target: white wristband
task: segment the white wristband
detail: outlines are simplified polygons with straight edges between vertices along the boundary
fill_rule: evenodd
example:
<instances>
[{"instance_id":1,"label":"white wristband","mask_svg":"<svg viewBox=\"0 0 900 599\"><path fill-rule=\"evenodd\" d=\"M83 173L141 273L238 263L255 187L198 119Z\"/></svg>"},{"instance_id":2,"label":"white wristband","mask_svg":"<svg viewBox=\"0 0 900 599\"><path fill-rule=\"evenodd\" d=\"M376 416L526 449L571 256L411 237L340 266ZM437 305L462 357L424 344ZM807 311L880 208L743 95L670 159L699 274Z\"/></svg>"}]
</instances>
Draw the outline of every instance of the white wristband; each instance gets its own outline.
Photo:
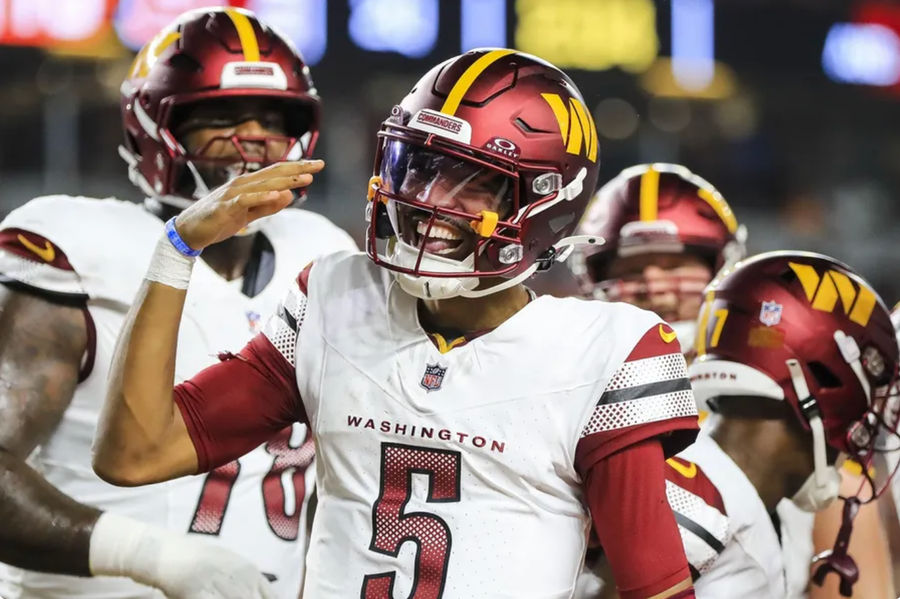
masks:
<instances>
[{"instance_id":1,"label":"white wristband","mask_svg":"<svg viewBox=\"0 0 900 599\"><path fill-rule=\"evenodd\" d=\"M89 565L92 575L126 576L139 583L158 588L170 599L194 599L215 597L221 599L274 599L274 592L270 584L251 561L235 553L194 535L180 534L105 511L95 523L90 539Z\"/></svg>"},{"instance_id":2,"label":"white wristband","mask_svg":"<svg viewBox=\"0 0 900 599\"><path fill-rule=\"evenodd\" d=\"M148 524L104 511L95 523L91 535L89 553L89 565L92 575L119 576L127 576L139 582L151 584L156 580L155 572L157 565L153 551L147 551L143 546L152 540L151 528Z\"/></svg>"},{"instance_id":3,"label":"white wristband","mask_svg":"<svg viewBox=\"0 0 900 599\"><path fill-rule=\"evenodd\" d=\"M144 278L178 289L188 289L192 269L196 258L186 256L178 251L164 234L158 242L146 274Z\"/></svg>"}]
</instances>

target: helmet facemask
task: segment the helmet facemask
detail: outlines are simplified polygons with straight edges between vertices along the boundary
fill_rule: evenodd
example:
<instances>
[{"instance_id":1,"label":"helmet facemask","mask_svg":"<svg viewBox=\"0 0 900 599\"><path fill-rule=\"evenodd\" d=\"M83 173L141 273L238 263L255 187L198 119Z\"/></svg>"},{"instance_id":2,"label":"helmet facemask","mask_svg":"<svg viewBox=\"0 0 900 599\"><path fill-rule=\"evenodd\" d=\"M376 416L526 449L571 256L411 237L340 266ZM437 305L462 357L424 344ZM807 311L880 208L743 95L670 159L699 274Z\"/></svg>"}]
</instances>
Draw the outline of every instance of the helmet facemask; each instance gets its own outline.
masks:
<instances>
[{"instance_id":1,"label":"helmet facemask","mask_svg":"<svg viewBox=\"0 0 900 599\"><path fill-rule=\"evenodd\" d=\"M235 96L195 100L180 100L171 104L159 132L166 139L171 150L171 195L161 199L182 208L242 174L255 171L275 163L309 156L315 143L315 107L278 98ZM244 123L252 120L258 121L260 128L271 132L264 135L240 134L235 131ZM223 132L219 135L202 135L202 130L217 129Z\"/></svg>"},{"instance_id":2,"label":"helmet facemask","mask_svg":"<svg viewBox=\"0 0 900 599\"><path fill-rule=\"evenodd\" d=\"M458 144L430 136L399 134L387 130L380 133L381 143L376 161L377 176L371 181L367 251L376 263L396 272L401 287L416 297L440 299L449 297L486 295L519 282L521 269L522 227L520 223L519 178L511 163L476 153ZM505 277L514 276L485 290L478 288L483 279ZM383 252L379 252L375 242L377 238L388 239ZM526 269L527 277L533 270Z\"/></svg>"}]
</instances>

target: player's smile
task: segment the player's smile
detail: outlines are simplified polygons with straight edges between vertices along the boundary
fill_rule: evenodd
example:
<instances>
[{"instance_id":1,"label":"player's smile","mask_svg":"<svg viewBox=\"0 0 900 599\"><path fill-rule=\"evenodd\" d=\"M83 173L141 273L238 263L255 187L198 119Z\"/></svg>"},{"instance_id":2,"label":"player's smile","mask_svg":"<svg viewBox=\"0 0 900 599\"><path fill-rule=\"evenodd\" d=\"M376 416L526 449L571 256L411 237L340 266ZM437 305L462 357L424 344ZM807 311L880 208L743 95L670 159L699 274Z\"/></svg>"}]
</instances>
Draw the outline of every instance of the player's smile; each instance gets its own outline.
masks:
<instances>
[{"instance_id":1,"label":"player's smile","mask_svg":"<svg viewBox=\"0 0 900 599\"><path fill-rule=\"evenodd\" d=\"M451 221L444 219L435 219L429 228L430 218L424 215L416 215L409 219L410 224L414 224L416 228L409 227L412 239L408 240L412 245L418 249L424 248L428 253L459 260L465 258L472 250L474 246L474 235L469 227L464 228Z\"/></svg>"}]
</instances>

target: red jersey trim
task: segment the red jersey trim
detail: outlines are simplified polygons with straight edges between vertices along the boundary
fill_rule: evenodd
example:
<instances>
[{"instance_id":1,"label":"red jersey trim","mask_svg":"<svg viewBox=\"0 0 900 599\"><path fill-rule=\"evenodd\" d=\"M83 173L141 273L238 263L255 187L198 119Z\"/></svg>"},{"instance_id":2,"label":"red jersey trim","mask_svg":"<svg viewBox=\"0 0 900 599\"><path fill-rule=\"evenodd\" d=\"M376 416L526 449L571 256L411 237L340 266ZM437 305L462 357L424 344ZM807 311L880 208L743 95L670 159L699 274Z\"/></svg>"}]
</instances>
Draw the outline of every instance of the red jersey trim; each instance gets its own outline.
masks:
<instances>
[{"instance_id":1,"label":"red jersey trim","mask_svg":"<svg viewBox=\"0 0 900 599\"><path fill-rule=\"evenodd\" d=\"M665 473L666 479L681 488L699 497L706 503L727 516L723 498L716 487L698 465L676 456L667 459Z\"/></svg>"},{"instance_id":2,"label":"red jersey trim","mask_svg":"<svg viewBox=\"0 0 900 599\"><path fill-rule=\"evenodd\" d=\"M634 347L631 352L625 360L625 362L658 356L673 353L681 353L681 349L674 331L668 324L660 322L655 325L644 334Z\"/></svg>"},{"instance_id":3,"label":"red jersey trim","mask_svg":"<svg viewBox=\"0 0 900 599\"><path fill-rule=\"evenodd\" d=\"M303 295L308 295L308 289L310 272L315 262L311 262L306 266L305 266L296 279L298 287Z\"/></svg>"},{"instance_id":4,"label":"red jersey trim","mask_svg":"<svg viewBox=\"0 0 900 599\"><path fill-rule=\"evenodd\" d=\"M38 263L44 263L62 270L75 271L63 251L51 241L40 235L26 230L14 228L0 230L0 249Z\"/></svg>"},{"instance_id":5,"label":"red jersey trim","mask_svg":"<svg viewBox=\"0 0 900 599\"><path fill-rule=\"evenodd\" d=\"M592 465L625 448L651 438L658 438L662 446L665 457L670 457L680 452L693 443L699 431L699 424L696 416L687 416L594 433L581 438L576 446L575 464L576 468L582 476Z\"/></svg>"}]
</instances>

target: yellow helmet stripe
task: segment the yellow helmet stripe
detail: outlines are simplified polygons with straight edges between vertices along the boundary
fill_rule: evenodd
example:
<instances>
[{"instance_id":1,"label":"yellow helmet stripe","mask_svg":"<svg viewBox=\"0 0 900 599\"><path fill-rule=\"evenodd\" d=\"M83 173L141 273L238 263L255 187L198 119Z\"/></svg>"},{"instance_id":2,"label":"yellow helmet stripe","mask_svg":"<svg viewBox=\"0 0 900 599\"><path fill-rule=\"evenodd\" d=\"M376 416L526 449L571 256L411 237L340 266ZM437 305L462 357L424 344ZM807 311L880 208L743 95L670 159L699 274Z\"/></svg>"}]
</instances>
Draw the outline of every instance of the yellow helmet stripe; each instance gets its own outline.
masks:
<instances>
[{"instance_id":1,"label":"yellow helmet stripe","mask_svg":"<svg viewBox=\"0 0 900 599\"><path fill-rule=\"evenodd\" d=\"M695 347L697 358L706 354L706 341L707 329L712 305L715 298L715 292L711 290L706 293L696 334Z\"/></svg>"},{"instance_id":2,"label":"yellow helmet stripe","mask_svg":"<svg viewBox=\"0 0 900 599\"><path fill-rule=\"evenodd\" d=\"M173 43L180 39L181 35L178 31L170 31L164 35L160 34L155 37L142 48L136 57L130 71L130 76L145 77L148 75L150 67L155 63L161 53Z\"/></svg>"},{"instance_id":3,"label":"yellow helmet stripe","mask_svg":"<svg viewBox=\"0 0 900 599\"><path fill-rule=\"evenodd\" d=\"M851 313L848 318L862 326L866 326L870 318L877 301L875 294L864 285L860 285L859 295Z\"/></svg>"},{"instance_id":4,"label":"yellow helmet stripe","mask_svg":"<svg viewBox=\"0 0 900 599\"><path fill-rule=\"evenodd\" d=\"M588 158L593 162L595 162L597 158L598 144L598 135L592 115L591 110L587 109L586 112L589 122L590 130L592 134L591 140L588 152Z\"/></svg>"},{"instance_id":5,"label":"yellow helmet stripe","mask_svg":"<svg viewBox=\"0 0 900 599\"><path fill-rule=\"evenodd\" d=\"M244 61L251 62L256 62L260 60L260 55L258 41L251 22L249 18L243 13L233 8L226 8L224 11L231 20L237 31L244 55Z\"/></svg>"},{"instance_id":6,"label":"yellow helmet stripe","mask_svg":"<svg viewBox=\"0 0 900 599\"><path fill-rule=\"evenodd\" d=\"M475 60L465 71L453 86L440 111L441 112L450 116L454 116L464 96L479 75L493 63L505 56L515 53L515 50L508 49L492 50Z\"/></svg>"},{"instance_id":7,"label":"yellow helmet stripe","mask_svg":"<svg viewBox=\"0 0 900 599\"><path fill-rule=\"evenodd\" d=\"M706 188L700 188L698 191L698 196L709 204L726 226L729 232L733 234L737 231L738 225L736 218L730 207L719 193L714 194Z\"/></svg>"},{"instance_id":8,"label":"yellow helmet stripe","mask_svg":"<svg viewBox=\"0 0 900 599\"><path fill-rule=\"evenodd\" d=\"M639 216L641 221L655 221L658 217L658 208L659 172L651 165L646 172L641 176L640 185L639 208Z\"/></svg>"},{"instance_id":9,"label":"yellow helmet stripe","mask_svg":"<svg viewBox=\"0 0 900 599\"><path fill-rule=\"evenodd\" d=\"M541 96L547 102L554 114L558 123L564 144L567 143L569 128L569 113L565 105L559 95L552 93L542 93Z\"/></svg>"},{"instance_id":10,"label":"yellow helmet stripe","mask_svg":"<svg viewBox=\"0 0 900 599\"><path fill-rule=\"evenodd\" d=\"M584 142L585 150L590 154L590 148L593 135L593 127L591 126L585 110L580 101L575 98L569 98L570 106L578 120L578 134L574 135L576 127L573 127L573 131L567 147L567 152L575 154L579 154L581 150L581 135L583 131L585 137Z\"/></svg>"},{"instance_id":11,"label":"yellow helmet stripe","mask_svg":"<svg viewBox=\"0 0 900 599\"><path fill-rule=\"evenodd\" d=\"M807 264L788 262L789 266L797 276L803 288L808 300L812 301L815 293L819 285L820 278L814 267Z\"/></svg>"}]
</instances>

